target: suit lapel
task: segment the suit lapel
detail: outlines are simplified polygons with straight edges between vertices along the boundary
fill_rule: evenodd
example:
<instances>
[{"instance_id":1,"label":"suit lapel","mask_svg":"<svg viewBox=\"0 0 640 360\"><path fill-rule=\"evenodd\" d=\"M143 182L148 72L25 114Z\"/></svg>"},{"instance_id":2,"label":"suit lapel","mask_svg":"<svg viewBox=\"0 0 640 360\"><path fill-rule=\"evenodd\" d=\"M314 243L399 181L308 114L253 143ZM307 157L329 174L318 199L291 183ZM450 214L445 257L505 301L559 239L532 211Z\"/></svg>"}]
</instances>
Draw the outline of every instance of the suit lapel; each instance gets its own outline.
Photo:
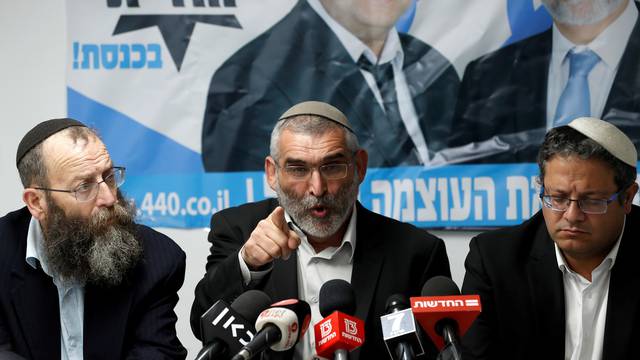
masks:
<instances>
[{"instance_id":1,"label":"suit lapel","mask_svg":"<svg viewBox=\"0 0 640 360\"><path fill-rule=\"evenodd\" d=\"M527 268L529 286L533 307L534 337L547 347L548 351L542 352L549 354L564 354L565 330L565 316L564 293L562 274L558 268L553 243L548 234L545 226L540 226L536 234L534 247Z\"/></svg>"},{"instance_id":2,"label":"suit lapel","mask_svg":"<svg viewBox=\"0 0 640 360\"><path fill-rule=\"evenodd\" d=\"M101 288L88 284L85 289L84 312L84 326L83 335L84 357L90 359L115 359L122 357L123 341L127 333L127 319L130 315L132 289L128 285L124 285L112 288ZM112 336L105 336L105 334L116 334Z\"/></svg>"},{"instance_id":3,"label":"suit lapel","mask_svg":"<svg viewBox=\"0 0 640 360\"><path fill-rule=\"evenodd\" d=\"M623 114L609 113L612 110L616 110L637 109L640 105L640 95L638 90L640 87L640 61L638 60L640 56L640 18L637 19L619 64L619 68L617 72L611 89L604 108L602 118L612 122L619 126L626 124L618 124L614 120ZM636 6L640 9L640 4L636 3ZM611 121L608 117L612 117Z\"/></svg>"},{"instance_id":4,"label":"suit lapel","mask_svg":"<svg viewBox=\"0 0 640 360\"><path fill-rule=\"evenodd\" d=\"M621 242L616 261L611 272L603 348L603 352L606 358L618 359L627 358L629 350L635 346L633 337L634 333L633 328L638 326L634 322L640 309L640 291L631 283L640 276L635 257L640 249L637 245L637 216L629 216L627 220L624 235Z\"/></svg>"},{"instance_id":5,"label":"suit lapel","mask_svg":"<svg viewBox=\"0 0 640 360\"><path fill-rule=\"evenodd\" d=\"M40 359L59 358L61 343L58 297L56 288L51 278L40 269L34 269L27 265L22 257L23 264L18 263L12 272L13 286L11 290L13 305L17 315L16 318L20 323L24 337L34 359Z\"/></svg>"},{"instance_id":6,"label":"suit lapel","mask_svg":"<svg viewBox=\"0 0 640 360\"><path fill-rule=\"evenodd\" d=\"M546 128L546 104L548 81L548 74L552 48L552 34L550 29L542 34L536 37L523 48L521 56L515 59L514 72L521 79L515 83L519 85L517 102L515 105L515 132L523 131L538 128Z\"/></svg>"},{"instance_id":7,"label":"suit lapel","mask_svg":"<svg viewBox=\"0 0 640 360\"><path fill-rule=\"evenodd\" d=\"M353 264L351 283L356 294L357 307L355 316L367 322L376 320L367 318L370 312L371 303L375 296L380 272L384 262L384 253L381 240L374 235L373 230L375 227L371 220L369 211L365 209L357 202L357 216L356 247Z\"/></svg>"}]
</instances>

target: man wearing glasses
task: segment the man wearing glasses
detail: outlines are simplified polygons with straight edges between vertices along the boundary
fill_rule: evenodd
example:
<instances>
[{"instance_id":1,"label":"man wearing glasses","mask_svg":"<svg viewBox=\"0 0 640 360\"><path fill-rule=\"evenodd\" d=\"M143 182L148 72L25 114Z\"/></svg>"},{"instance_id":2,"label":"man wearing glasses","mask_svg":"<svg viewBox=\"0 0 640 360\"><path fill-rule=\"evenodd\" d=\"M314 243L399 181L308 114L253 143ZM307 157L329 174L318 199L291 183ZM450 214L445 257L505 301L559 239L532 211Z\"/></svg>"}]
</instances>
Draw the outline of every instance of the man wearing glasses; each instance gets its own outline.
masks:
<instances>
[{"instance_id":1,"label":"man wearing glasses","mask_svg":"<svg viewBox=\"0 0 640 360\"><path fill-rule=\"evenodd\" d=\"M592 118L578 118L567 125L552 129L547 134L538 155L540 194L542 210L521 225L480 235L472 240L467 258L463 293L481 295L483 311L463 339L467 352L465 359L639 359L640 351L636 341L640 338L640 290L635 283L640 275L637 258L640 253L640 211L632 202L638 188L636 181L637 151L631 140L611 123Z\"/></svg>"},{"instance_id":2,"label":"man wearing glasses","mask_svg":"<svg viewBox=\"0 0 640 360\"><path fill-rule=\"evenodd\" d=\"M135 210L123 197L118 189L125 181L125 168L114 166L105 146L95 132L76 120L68 119L53 119L38 124L25 135L18 147L16 162L24 188L22 198L27 206L0 218L0 358L5 359L184 359L187 353L176 336L175 325L177 318L173 310L178 300L177 293L183 282L185 269L185 253L169 238L147 227L134 224Z\"/></svg>"},{"instance_id":3,"label":"man wearing glasses","mask_svg":"<svg viewBox=\"0 0 640 360\"><path fill-rule=\"evenodd\" d=\"M275 301L290 298L304 299L312 306L311 326L322 319L318 306L320 287L330 279L342 279L352 283L357 300L356 317L366 320L366 340L359 353L359 359L377 359L387 352L381 337L379 316L385 313L385 302L390 295L400 293L406 296L418 296L425 281L436 275L450 276L448 260L443 241L418 228L370 212L357 201L358 189L365 176L368 157L366 151L359 147L357 139L345 115L333 106L320 102L310 101L294 105L281 116L271 135L270 154L265 160L265 170L268 183L278 197L218 212L212 218L209 240L212 244L205 277L198 284L191 316L192 330L200 338L200 316L218 299L231 301L247 289L262 289ZM313 330L308 332L292 352L272 354L278 358L313 359L314 349ZM358 358L358 354L352 354L352 359Z\"/></svg>"}]
</instances>

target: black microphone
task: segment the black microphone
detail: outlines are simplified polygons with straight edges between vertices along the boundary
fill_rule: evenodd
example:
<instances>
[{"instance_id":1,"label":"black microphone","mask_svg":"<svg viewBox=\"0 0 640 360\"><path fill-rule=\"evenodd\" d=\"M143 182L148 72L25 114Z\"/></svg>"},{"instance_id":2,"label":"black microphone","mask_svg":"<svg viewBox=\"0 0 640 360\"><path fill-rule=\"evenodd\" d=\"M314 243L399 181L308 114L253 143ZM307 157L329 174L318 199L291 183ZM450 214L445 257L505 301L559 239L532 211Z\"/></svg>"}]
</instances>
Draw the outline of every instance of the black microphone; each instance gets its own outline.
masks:
<instances>
[{"instance_id":1,"label":"black microphone","mask_svg":"<svg viewBox=\"0 0 640 360\"><path fill-rule=\"evenodd\" d=\"M364 343L364 321L353 316L356 309L355 293L350 283L344 280L338 279L334 279L324 283L321 288L319 294L319 309L323 319L315 325L315 342L317 355L327 358L333 357L335 359L348 359L349 352L360 346Z\"/></svg>"},{"instance_id":2,"label":"black microphone","mask_svg":"<svg viewBox=\"0 0 640 360\"><path fill-rule=\"evenodd\" d=\"M220 359L227 358L232 354L238 351L254 337L255 331L253 324L261 311L269 307L271 300L267 294L258 290L250 290L237 297L229 307L223 300L219 300L201 316L200 324L203 343L203 348L197 355L196 360Z\"/></svg>"},{"instance_id":3,"label":"black microphone","mask_svg":"<svg viewBox=\"0 0 640 360\"><path fill-rule=\"evenodd\" d=\"M231 360L247 360L252 358L268 348L270 348L275 351L286 351L293 347L304 334L309 324L311 316L311 312L309 304L304 301L296 299L289 299L275 303L269 308L261 312L256 321L255 327L258 332L255 337L238 352Z\"/></svg>"},{"instance_id":4,"label":"black microphone","mask_svg":"<svg viewBox=\"0 0 640 360\"><path fill-rule=\"evenodd\" d=\"M424 350L418 328L407 298L401 294L394 294L389 297L386 303L386 314L380 318L384 342L392 360L407 360L414 359L415 356L424 354Z\"/></svg>"},{"instance_id":5,"label":"black microphone","mask_svg":"<svg viewBox=\"0 0 640 360\"><path fill-rule=\"evenodd\" d=\"M460 346L459 325L455 315L440 318L435 324L435 331L444 341L445 345L438 356L436 360L458 360L462 359ZM450 278L443 276L437 276L428 280L424 285L421 292L421 297L450 296L460 296L460 291L457 285Z\"/></svg>"}]
</instances>

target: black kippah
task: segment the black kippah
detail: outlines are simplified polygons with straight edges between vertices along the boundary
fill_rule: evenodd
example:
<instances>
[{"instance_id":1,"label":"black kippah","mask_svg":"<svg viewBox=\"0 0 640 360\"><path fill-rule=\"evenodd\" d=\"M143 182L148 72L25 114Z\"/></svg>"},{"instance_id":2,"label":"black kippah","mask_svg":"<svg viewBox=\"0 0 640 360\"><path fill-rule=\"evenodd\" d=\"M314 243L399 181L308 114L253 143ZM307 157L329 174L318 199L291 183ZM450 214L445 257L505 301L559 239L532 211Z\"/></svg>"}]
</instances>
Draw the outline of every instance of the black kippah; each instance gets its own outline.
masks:
<instances>
[{"instance_id":1,"label":"black kippah","mask_svg":"<svg viewBox=\"0 0 640 360\"><path fill-rule=\"evenodd\" d=\"M22 139L19 144L16 156L16 167L20 163L21 159L25 156L28 151L52 135L66 128L74 126L79 126L86 127L86 125L76 120L68 118L62 118L58 119L52 119L40 123L30 130Z\"/></svg>"}]
</instances>

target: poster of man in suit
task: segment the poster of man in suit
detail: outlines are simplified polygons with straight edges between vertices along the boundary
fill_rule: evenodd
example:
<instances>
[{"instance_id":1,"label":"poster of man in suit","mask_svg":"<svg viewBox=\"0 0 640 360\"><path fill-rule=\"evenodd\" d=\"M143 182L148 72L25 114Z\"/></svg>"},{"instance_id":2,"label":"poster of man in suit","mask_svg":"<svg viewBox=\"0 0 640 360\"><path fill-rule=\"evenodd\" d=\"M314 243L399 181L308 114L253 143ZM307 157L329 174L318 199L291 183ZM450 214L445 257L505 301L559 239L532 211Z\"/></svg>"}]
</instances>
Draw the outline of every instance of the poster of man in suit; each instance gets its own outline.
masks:
<instances>
[{"instance_id":1,"label":"poster of man in suit","mask_svg":"<svg viewBox=\"0 0 640 360\"><path fill-rule=\"evenodd\" d=\"M283 110L298 102L308 100L327 101L345 112L370 155L370 166L385 167L404 165L428 165L433 153L443 148L450 128L459 80L454 68L440 52L413 36L398 32L394 25L413 3L409 0L386 2L365 0L300 0L282 20L236 52L213 74L207 96L202 135L202 156L206 172L262 170L271 130Z\"/></svg>"}]
</instances>

